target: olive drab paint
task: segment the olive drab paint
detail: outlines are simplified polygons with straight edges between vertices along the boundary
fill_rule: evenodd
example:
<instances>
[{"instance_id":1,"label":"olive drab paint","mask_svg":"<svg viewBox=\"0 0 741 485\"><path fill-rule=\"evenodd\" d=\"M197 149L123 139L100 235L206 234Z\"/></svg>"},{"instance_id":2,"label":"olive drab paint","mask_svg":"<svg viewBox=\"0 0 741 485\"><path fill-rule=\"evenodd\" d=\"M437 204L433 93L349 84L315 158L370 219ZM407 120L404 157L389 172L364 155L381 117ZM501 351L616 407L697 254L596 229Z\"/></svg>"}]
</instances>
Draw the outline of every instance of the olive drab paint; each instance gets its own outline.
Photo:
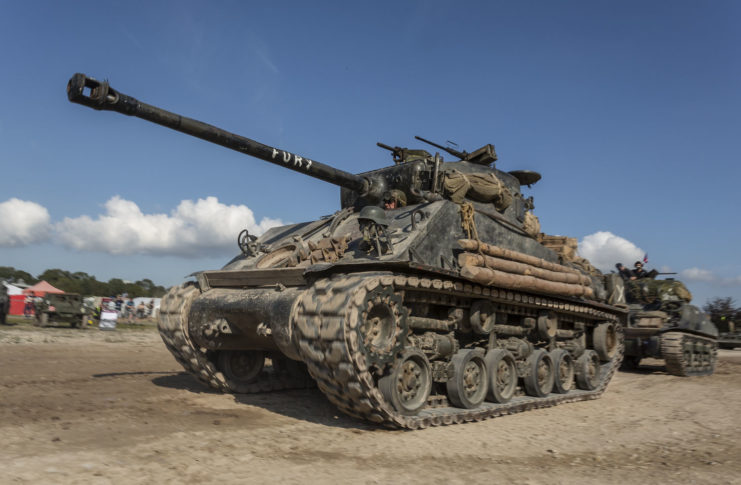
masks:
<instances>
[{"instance_id":1,"label":"olive drab paint","mask_svg":"<svg viewBox=\"0 0 741 485\"><path fill-rule=\"evenodd\" d=\"M540 174L525 170L504 171L497 168L495 146L488 144L471 153L419 139L453 156L450 161L424 150L378 144L391 152L393 164L356 175L144 103L82 74L75 74L67 85L70 102L138 117L339 186L341 207L334 214L315 220L270 229L258 237L242 230L237 239L240 253L219 270L195 272L192 280L171 289L163 299L158 327L165 345L195 378L223 392L252 393L317 385L342 412L376 423L409 429L468 422L600 396L622 361L627 310L608 303L604 277L587 271L540 243L531 221L535 203L522 192L540 179Z\"/></svg>"}]
</instances>

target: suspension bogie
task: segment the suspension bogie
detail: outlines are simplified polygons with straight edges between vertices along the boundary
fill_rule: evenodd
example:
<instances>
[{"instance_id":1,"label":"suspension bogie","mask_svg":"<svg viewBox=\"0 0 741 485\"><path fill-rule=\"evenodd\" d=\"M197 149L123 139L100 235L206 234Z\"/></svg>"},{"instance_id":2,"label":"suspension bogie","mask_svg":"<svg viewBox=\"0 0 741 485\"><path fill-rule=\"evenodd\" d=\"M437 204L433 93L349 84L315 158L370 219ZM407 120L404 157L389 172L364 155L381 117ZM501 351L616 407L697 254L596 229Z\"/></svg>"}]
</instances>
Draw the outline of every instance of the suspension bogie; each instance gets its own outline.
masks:
<instances>
[{"instance_id":1,"label":"suspension bogie","mask_svg":"<svg viewBox=\"0 0 741 485\"><path fill-rule=\"evenodd\" d=\"M429 362L431 387L428 405L448 405L472 410L483 405L484 401L501 404L523 395L544 399L551 394L566 394L577 389L593 391L600 384L600 363L610 361L618 351L617 324L611 321L600 322L557 309L542 309L484 298L464 298L444 293L409 291L403 296L409 315L409 333L406 345L423 353Z\"/></svg>"}]
</instances>

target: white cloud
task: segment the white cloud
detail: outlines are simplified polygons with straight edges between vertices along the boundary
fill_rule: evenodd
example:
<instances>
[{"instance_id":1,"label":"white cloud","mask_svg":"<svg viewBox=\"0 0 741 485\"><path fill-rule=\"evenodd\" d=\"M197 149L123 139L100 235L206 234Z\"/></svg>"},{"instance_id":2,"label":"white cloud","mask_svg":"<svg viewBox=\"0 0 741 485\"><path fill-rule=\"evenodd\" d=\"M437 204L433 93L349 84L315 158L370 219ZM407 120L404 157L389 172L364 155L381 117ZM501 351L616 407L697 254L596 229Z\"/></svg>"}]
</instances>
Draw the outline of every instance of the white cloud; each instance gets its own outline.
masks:
<instances>
[{"instance_id":1,"label":"white cloud","mask_svg":"<svg viewBox=\"0 0 741 485\"><path fill-rule=\"evenodd\" d=\"M680 276L683 280L690 282L695 282L710 283L719 286L741 286L741 276L731 277L722 277L709 270L693 267L688 269L681 271Z\"/></svg>"},{"instance_id":2,"label":"white cloud","mask_svg":"<svg viewBox=\"0 0 741 485\"><path fill-rule=\"evenodd\" d=\"M583 257L587 258L594 266L604 272L608 272L614 269L616 263L620 262L630 268L632 268L634 262L642 259L645 254L643 250L630 241L607 231L601 231L586 236L579 242L578 247L579 254Z\"/></svg>"},{"instance_id":3,"label":"white cloud","mask_svg":"<svg viewBox=\"0 0 741 485\"><path fill-rule=\"evenodd\" d=\"M718 277L711 272L711 271L695 267L694 267L681 271L681 275L682 279L687 281L704 282L713 282L718 280Z\"/></svg>"},{"instance_id":4,"label":"white cloud","mask_svg":"<svg viewBox=\"0 0 741 485\"><path fill-rule=\"evenodd\" d=\"M61 243L76 250L107 252L113 254L170 254L184 256L201 256L218 251L236 250L236 239L239 232L246 228L253 234L261 234L270 227L283 224L280 220L264 218L257 224L252 210L243 205L227 205L220 203L216 197L195 200L184 200L169 214L144 214L136 203L115 196L105 203L106 213L99 215L94 219L86 215L74 218L66 218L55 225Z\"/></svg>"},{"instance_id":5,"label":"white cloud","mask_svg":"<svg viewBox=\"0 0 741 485\"><path fill-rule=\"evenodd\" d=\"M601 231L586 236L580 241L578 246L579 254L589 260L596 267L605 273L614 270L615 263L621 262L629 268L632 268L634 262L643 258L645 252L630 241L606 231ZM731 277L722 277L707 269L693 267L681 271L678 276L684 282L708 283L717 286L741 286L741 276ZM666 273L672 272L672 268L663 265L659 271Z\"/></svg>"},{"instance_id":6,"label":"white cloud","mask_svg":"<svg viewBox=\"0 0 741 485\"><path fill-rule=\"evenodd\" d=\"M48 239L50 232L50 217L46 208L34 202L24 201L16 198L12 198L0 204L0 246L9 247L23 246L42 241Z\"/></svg>"}]
</instances>

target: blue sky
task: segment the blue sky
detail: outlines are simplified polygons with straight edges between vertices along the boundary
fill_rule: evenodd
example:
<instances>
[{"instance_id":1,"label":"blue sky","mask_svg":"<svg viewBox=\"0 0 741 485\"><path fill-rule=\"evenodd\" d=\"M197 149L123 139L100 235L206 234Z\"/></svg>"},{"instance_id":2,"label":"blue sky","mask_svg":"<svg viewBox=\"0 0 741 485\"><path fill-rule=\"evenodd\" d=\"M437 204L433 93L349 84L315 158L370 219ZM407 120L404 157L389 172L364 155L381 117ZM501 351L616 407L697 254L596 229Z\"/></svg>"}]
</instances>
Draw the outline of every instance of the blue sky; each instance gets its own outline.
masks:
<instances>
[{"instance_id":1,"label":"blue sky","mask_svg":"<svg viewBox=\"0 0 741 485\"><path fill-rule=\"evenodd\" d=\"M414 134L443 142L450 139L470 151L486 143L496 144L501 170L529 169L541 172L544 179L531 189L544 232L578 237L591 257L606 261L648 253L650 267L680 272L700 305L713 296L731 296L741 303L741 259L738 255L741 106L741 3L735 1L423 2L202 2L188 1L80 3L0 0L0 215L0 264L38 273L49 267L86 271L100 278L151 279L162 285L176 284L194 270L219 268L238 252L234 240L239 227L263 228L276 221L296 222L331 213L339 207L338 188L133 118L83 108L66 101L65 84L75 71L110 81L112 86L141 100L356 173L390 164L390 157L374 143L417 147Z\"/></svg>"}]
</instances>

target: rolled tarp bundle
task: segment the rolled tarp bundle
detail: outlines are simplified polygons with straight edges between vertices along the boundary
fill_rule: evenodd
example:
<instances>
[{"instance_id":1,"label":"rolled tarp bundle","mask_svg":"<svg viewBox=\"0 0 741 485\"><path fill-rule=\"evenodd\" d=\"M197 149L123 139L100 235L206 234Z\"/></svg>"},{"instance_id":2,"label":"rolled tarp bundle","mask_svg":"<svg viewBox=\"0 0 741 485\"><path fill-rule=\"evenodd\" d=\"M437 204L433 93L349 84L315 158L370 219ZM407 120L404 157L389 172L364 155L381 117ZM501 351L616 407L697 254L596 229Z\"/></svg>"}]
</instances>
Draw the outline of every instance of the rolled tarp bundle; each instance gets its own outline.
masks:
<instances>
[{"instance_id":1,"label":"rolled tarp bundle","mask_svg":"<svg viewBox=\"0 0 741 485\"><path fill-rule=\"evenodd\" d=\"M591 279L577 270L516 251L509 250L470 239L463 239L458 242L464 250L477 252L465 252L459 255L458 261L461 267L461 276L484 285L541 292L555 295L592 297Z\"/></svg>"}]
</instances>

